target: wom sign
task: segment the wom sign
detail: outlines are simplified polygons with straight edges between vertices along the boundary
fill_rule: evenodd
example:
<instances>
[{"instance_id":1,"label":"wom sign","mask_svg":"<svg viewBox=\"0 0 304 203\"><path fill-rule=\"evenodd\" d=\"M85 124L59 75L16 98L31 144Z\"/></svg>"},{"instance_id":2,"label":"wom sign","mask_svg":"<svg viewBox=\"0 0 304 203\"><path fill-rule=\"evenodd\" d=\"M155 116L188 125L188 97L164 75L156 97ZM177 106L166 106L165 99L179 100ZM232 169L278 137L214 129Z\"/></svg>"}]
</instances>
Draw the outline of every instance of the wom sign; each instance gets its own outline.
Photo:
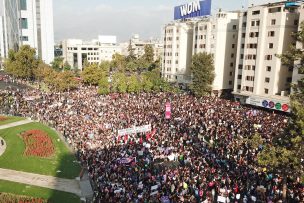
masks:
<instances>
[{"instance_id":1,"label":"wom sign","mask_svg":"<svg viewBox=\"0 0 304 203\"><path fill-rule=\"evenodd\" d=\"M201 16L210 15L211 13L211 0L206 0L202 1L197 1L191 2L187 4L175 7L174 14L174 18L175 20L189 18L197 17Z\"/></svg>"}]
</instances>

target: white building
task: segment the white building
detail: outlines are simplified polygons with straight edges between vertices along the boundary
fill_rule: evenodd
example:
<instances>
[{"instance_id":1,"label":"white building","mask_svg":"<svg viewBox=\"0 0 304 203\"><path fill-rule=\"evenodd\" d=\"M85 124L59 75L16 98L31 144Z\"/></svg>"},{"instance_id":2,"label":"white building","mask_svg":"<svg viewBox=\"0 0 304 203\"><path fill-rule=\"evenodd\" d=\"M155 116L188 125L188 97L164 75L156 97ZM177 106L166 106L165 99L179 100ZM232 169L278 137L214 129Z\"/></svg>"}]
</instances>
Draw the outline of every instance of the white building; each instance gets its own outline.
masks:
<instances>
[{"instance_id":1,"label":"white building","mask_svg":"<svg viewBox=\"0 0 304 203\"><path fill-rule=\"evenodd\" d=\"M191 83L191 73L190 68L192 57L195 54L204 52L214 54L215 79L213 85L213 90L216 91L221 92L222 90L233 89L234 74L237 49L238 22L239 12L218 12L214 17L197 18L185 21L176 21L165 26L164 49L162 72L163 77L172 82L185 83Z\"/></svg>"},{"instance_id":2,"label":"white building","mask_svg":"<svg viewBox=\"0 0 304 203\"><path fill-rule=\"evenodd\" d=\"M193 29L195 22L193 21L185 21L181 22L177 21L169 24L165 26L164 31L164 51L162 59L162 76L167 80L171 82L189 83L191 79L191 74L190 69L193 47Z\"/></svg>"},{"instance_id":3,"label":"white building","mask_svg":"<svg viewBox=\"0 0 304 203\"><path fill-rule=\"evenodd\" d=\"M240 18L239 29L237 61L235 78L234 91L235 98L243 103L274 109L288 111L290 89L290 85L292 81L293 68L284 66L276 55L288 51L290 45L295 43L292 33L298 30L300 12L297 7L285 8L285 2L277 3L250 7Z\"/></svg>"},{"instance_id":4,"label":"white building","mask_svg":"<svg viewBox=\"0 0 304 203\"><path fill-rule=\"evenodd\" d=\"M23 45L29 45L36 49L37 54L45 63L49 63L53 61L54 57L54 42L53 19L53 7L52 0L2 0L3 5L4 25L4 37L3 41L4 45L4 54L7 58L8 50L12 49L16 51Z\"/></svg>"},{"instance_id":5,"label":"white building","mask_svg":"<svg viewBox=\"0 0 304 203\"><path fill-rule=\"evenodd\" d=\"M292 76L292 83L297 84L299 80L303 78L304 77L304 73L301 73L299 69L296 64L294 68L294 70ZM301 5L298 9L299 14L300 12L299 23L298 31L300 31L300 23L304 21L304 5ZM299 49L303 48L304 45L299 42L297 42L296 47Z\"/></svg>"},{"instance_id":6,"label":"white building","mask_svg":"<svg viewBox=\"0 0 304 203\"><path fill-rule=\"evenodd\" d=\"M120 44L122 48L122 54L126 56L128 56L131 50L132 51L133 51L134 56L138 58L144 55L145 52L144 49L146 45L151 45L154 51L154 60L156 60L160 58L163 52L163 43L158 40L152 40L154 39L146 40L141 40L138 34L136 34L132 36L132 37L129 41L129 42L122 43Z\"/></svg>"},{"instance_id":7,"label":"white building","mask_svg":"<svg viewBox=\"0 0 304 203\"><path fill-rule=\"evenodd\" d=\"M76 39L69 39L62 42L63 53L64 61L66 61L74 68L78 68L79 70L83 70L83 66L86 61L90 64L96 63L100 63L103 61L111 61L114 54L117 53L121 54L121 48L116 40L116 36L99 36L97 40L93 40L89 42L86 42L82 40Z\"/></svg>"}]
</instances>

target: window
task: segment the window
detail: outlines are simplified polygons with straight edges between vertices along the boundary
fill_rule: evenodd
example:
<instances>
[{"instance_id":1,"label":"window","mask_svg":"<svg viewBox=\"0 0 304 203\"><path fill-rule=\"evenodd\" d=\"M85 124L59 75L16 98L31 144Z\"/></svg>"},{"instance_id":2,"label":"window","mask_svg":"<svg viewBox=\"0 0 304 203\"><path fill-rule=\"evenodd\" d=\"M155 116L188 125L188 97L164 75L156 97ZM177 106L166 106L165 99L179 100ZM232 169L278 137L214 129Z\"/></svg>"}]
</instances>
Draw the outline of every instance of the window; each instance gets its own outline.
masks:
<instances>
[{"instance_id":1,"label":"window","mask_svg":"<svg viewBox=\"0 0 304 203\"><path fill-rule=\"evenodd\" d=\"M272 49L273 47L273 43L269 43L269 44L268 48Z\"/></svg>"},{"instance_id":2,"label":"window","mask_svg":"<svg viewBox=\"0 0 304 203\"><path fill-rule=\"evenodd\" d=\"M242 60L244 58L244 54L241 54L240 57Z\"/></svg>"},{"instance_id":3,"label":"window","mask_svg":"<svg viewBox=\"0 0 304 203\"><path fill-rule=\"evenodd\" d=\"M272 60L272 55L265 55L265 60Z\"/></svg>"},{"instance_id":4,"label":"window","mask_svg":"<svg viewBox=\"0 0 304 203\"><path fill-rule=\"evenodd\" d=\"M254 81L254 76L246 76L246 80L249 81Z\"/></svg>"},{"instance_id":5,"label":"window","mask_svg":"<svg viewBox=\"0 0 304 203\"><path fill-rule=\"evenodd\" d=\"M290 77L289 76L286 80L286 82L291 83L292 82L292 78Z\"/></svg>"},{"instance_id":6,"label":"window","mask_svg":"<svg viewBox=\"0 0 304 203\"><path fill-rule=\"evenodd\" d=\"M231 54L231 58L234 58L234 54Z\"/></svg>"},{"instance_id":7,"label":"window","mask_svg":"<svg viewBox=\"0 0 304 203\"><path fill-rule=\"evenodd\" d=\"M260 21L258 19L256 22L256 26L259 26L260 25Z\"/></svg>"},{"instance_id":8,"label":"window","mask_svg":"<svg viewBox=\"0 0 304 203\"><path fill-rule=\"evenodd\" d=\"M206 47L206 44L200 44L200 47L201 49Z\"/></svg>"},{"instance_id":9,"label":"window","mask_svg":"<svg viewBox=\"0 0 304 203\"><path fill-rule=\"evenodd\" d=\"M294 25L298 25L299 21L298 20L294 20Z\"/></svg>"},{"instance_id":10,"label":"window","mask_svg":"<svg viewBox=\"0 0 304 203\"><path fill-rule=\"evenodd\" d=\"M269 89L265 88L264 91L265 94L268 94L269 93Z\"/></svg>"},{"instance_id":11,"label":"window","mask_svg":"<svg viewBox=\"0 0 304 203\"><path fill-rule=\"evenodd\" d=\"M230 76L234 75L233 74L233 72L230 72Z\"/></svg>"},{"instance_id":12,"label":"window","mask_svg":"<svg viewBox=\"0 0 304 203\"><path fill-rule=\"evenodd\" d=\"M234 64L232 63L230 63L230 67L233 67Z\"/></svg>"},{"instance_id":13,"label":"window","mask_svg":"<svg viewBox=\"0 0 304 203\"><path fill-rule=\"evenodd\" d=\"M270 8L269 7L268 12L271 13L281 12L281 7L276 7L274 8Z\"/></svg>"},{"instance_id":14,"label":"window","mask_svg":"<svg viewBox=\"0 0 304 203\"><path fill-rule=\"evenodd\" d=\"M232 44L232 48L235 48L235 44Z\"/></svg>"},{"instance_id":15,"label":"window","mask_svg":"<svg viewBox=\"0 0 304 203\"><path fill-rule=\"evenodd\" d=\"M257 11L253 11L252 14L252 15L256 15L260 14L260 10L255 10Z\"/></svg>"},{"instance_id":16,"label":"window","mask_svg":"<svg viewBox=\"0 0 304 203\"><path fill-rule=\"evenodd\" d=\"M242 33L242 38L245 38L246 34L247 33Z\"/></svg>"},{"instance_id":17,"label":"window","mask_svg":"<svg viewBox=\"0 0 304 203\"><path fill-rule=\"evenodd\" d=\"M237 88L238 89L240 90L241 89L241 85L238 85Z\"/></svg>"},{"instance_id":18,"label":"window","mask_svg":"<svg viewBox=\"0 0 304 203\"><path fill-rule=\"evenodd\" d=\"M176 59L175 64L178 64L178 60L177 61Z\"/></svg>"},{"instance_id":19,"label":"window","mask_svg":"<svg viewBox=\"0 0 304 203\"><path fill-rule=\"evenodd\" d=\"M236 30L237 29L237 25L233 25L233 28L231 29Z\"/></svg>"},{"instance_id":20,"label":"window","mask_svg":"<svg viewBox=\"0 0 304 203\"><path fill-rule=\"evenodd\" d=\"M233 39L235 39L235 34L233 34Z\"/></svg>"},{"instance_id":21,"label":"window","mask_svg":"<svg viewBox=\"0 0 304 203\"><path fill-rule=\"evenodd\" d=\"M271 66L267 66L266 68L267 72L271 72Z\"/></svg>"},{"instance_id":22,"label":"window","mask_svg":"<svg viewBox=\"0 0 304 203\"><path fill-rule=\"evenodd\" d=\"M273 31L269 31L268 34L269 37L274 37L275 36L275 32Z\"/></svg>"},{"instance_id":23,"label":"window","mask_svg":"<svg viewBox=\"0 0 304 203\"><path fill-rule=\"evenodd\" d=\"M243 28L247 27L246 26L246 22L243 22L242 25Z\"/></svg>"},{"instance_id":24,"label":"window","mask_svg":"<svg viewBox=\"0 0 304 203\"><path fill-rule=\"evenodd\" d=\"M229 85L232 85L232 81L229 81Z\"/></svg>"},{"instance_id":25,"label":"window","mask_svg":"<svg viewBox=\"0 0 304 203\"><path fill-rule=\"evenodd\" d=\"M28 29L28 23L27 18L21 18L21 28L24 29Z\"/></svg>"},{"instance_id":26,"label":"window","mask_svg":"<svg viewBox=\"0 0 304 203\"><path fill-rule=\"evenodd\" d=\"M238 67L238 69L243 69L243 65L241 63Z\"/></svg>"},{"instance_id":27,"label":"window","mask_svg":"<svg viewBox=\"0 0 304 203\"><path fill-rule=\"evenodd\" d=\"M276 23L276 19L272 19L271 21L271 25L275 25Z\"/></svg>"},{"instance_id":28,"label":"window","mask_svg":"<svg viewBox=\"0 0 304 203\"><path fill-rule=\"evenodd\" d=\"M23 10L27 10L27 0L20 0L20 9Z\"/></svg>"},{"instance_id":29,"label":"window","mask_svg":"<svg viewBox=\"0 0 304 203\"><path fill-rule=\"evenodd\" d=\"M29 41L28 36L22 36L22 41L28 41L28 39Z\"/></svg>"},{"instance_id":30,"label":"window","mask_svg":"<svg viewBox=\"0 0 304 203\"><path fill-rule=\"evenodd\" d=\"M242 79L242 75L238 75L238 79Z\"/></svg>"},{"instance_id":31,"label":"window","mask_svg":"<svg viewBox=\"0 0 304 203\"><path fill-rule=\"evenodd\" d=\"M266 83L269 83L270 82L270 78L268 77L266 77L265 80Z\"/></svg>"},{"instance_id":32,"label":"window","mask_svg":"<svg viewBox=\"0 0 304 203\"><path fill-rule=\"evenodd\" d=\"M251 21L251 26L255 26L255 21Z\"/></svg>"}]
</instances>

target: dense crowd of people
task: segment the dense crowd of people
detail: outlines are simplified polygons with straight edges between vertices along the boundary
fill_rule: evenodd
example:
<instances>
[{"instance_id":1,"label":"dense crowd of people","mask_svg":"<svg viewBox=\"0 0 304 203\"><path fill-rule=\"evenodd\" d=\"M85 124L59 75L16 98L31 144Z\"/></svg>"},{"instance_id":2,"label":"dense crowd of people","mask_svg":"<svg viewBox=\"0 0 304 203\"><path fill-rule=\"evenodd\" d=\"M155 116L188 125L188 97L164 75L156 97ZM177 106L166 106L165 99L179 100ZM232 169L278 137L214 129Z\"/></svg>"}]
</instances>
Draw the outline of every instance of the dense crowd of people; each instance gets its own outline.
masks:
<instances>
[{"instance_id":1,"label":"dense crowd of people","mask_svg":"<svg viewBox=\"0 0 304 203\"><path fill-rule=\"evenodd\" d=\"M261 144L256 149L249 145L248 139L258 133L265 141L269 142L287 126L288 118L284 115L243 106L238 103L211 97L197 98L188 94L152 93L130 94L113 94L106 96L99 96L95 87L82 87L78 90L64 93L44 93L38 90L0 90L0 113L25 116L48 123L57 129L75 149L80 160L87 165L90 176L94 183L95 193L94 197L96 202L133 202L137 203L154 202L170 203L185 202L243 202L262 202L273 203L282 201L283 183L283 178L266 168L257 167L257 153L264 148ZM304 202L303 185L299 180L287 179L287 202L297 203ZM149 125L152 129L147 132L118 135L117 130ZM165 105L168 101L172 107L170 119L165 118Z\"/></svg>"}]
</instances>

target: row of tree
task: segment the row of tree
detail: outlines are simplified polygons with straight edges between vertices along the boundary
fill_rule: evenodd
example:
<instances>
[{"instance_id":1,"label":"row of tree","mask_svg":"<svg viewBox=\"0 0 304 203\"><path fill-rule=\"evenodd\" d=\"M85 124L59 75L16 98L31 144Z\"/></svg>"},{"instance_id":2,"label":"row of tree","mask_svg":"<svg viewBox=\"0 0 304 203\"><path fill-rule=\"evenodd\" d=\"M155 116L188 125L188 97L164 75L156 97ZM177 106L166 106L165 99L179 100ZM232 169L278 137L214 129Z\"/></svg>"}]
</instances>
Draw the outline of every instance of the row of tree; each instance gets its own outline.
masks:
<instances>
[{"instance_id":1,"label":"row of tree","mask_svg":"<svg viewBox=\"0 0 304 203\"><path fill-rule=\"evenodd\" d=\"M36 50L27 45L24 45L16 52L12 50L9 51L9 56L4 63L5 71L15 77L32 81L36 80L40 82L43 82L51 88L60 91L64 91L74 89L78 86L78 81L75 76L74 72L70 70L62 71L58 68L58 69L48 65L36 57Z\"/></svg>"}]
</instances>

